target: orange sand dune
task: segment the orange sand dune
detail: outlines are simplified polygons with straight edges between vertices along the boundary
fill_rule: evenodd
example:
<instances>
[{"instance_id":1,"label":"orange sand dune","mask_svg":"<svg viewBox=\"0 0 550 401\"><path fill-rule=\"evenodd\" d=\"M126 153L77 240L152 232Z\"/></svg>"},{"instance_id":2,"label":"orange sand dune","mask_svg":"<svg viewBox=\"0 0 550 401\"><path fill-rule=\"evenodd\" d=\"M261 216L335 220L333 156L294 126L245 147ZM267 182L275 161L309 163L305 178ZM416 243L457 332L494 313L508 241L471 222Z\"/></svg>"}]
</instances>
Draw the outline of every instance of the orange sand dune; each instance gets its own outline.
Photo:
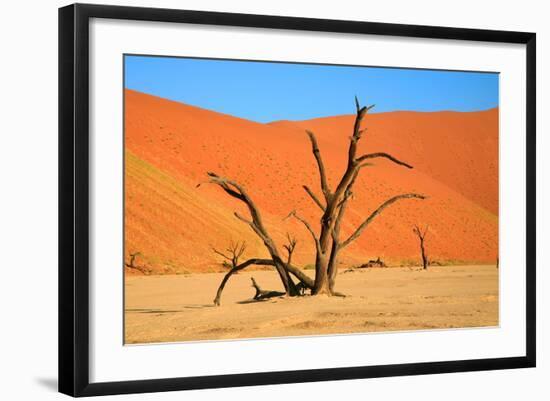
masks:
<instances>
[{"instance_id":1,"label":"orange sand dune","mask_svg":"<svg viewBox=\"0 0 550 401\"><path fill-rule=\"evenodd\" d=\"M244 185L259 207L274 238L282 246L286 233L290 232L298 238L295 260L297 264L306 265L314 262L313 244L306 230L294 221L282 219L295 208L317 228L320 212L301 188L305 183L319 192L318 175L305 128L315 130L332 185L336 184L345 164L347 143L353 122L353 116L342 116L299 122L280 122L261 124L128 90L125 94L126 195L126 252L141 252L138 262L159 273L175 273L189 271L213 271L221 269L220 260L210 248L223 249L232 240L247 240L246 258L266 256L266 252L250 228L233 216L234 211L246 212L242 205L213 185L196 185L206 181L206 171L212 171L234 179ZM392 195L413 191L430 196L426 201L406 200L394 205L379 216L356 242L342 253L342 265L361 263L378 256L391 263L407 263L418 258L418 243L411 229L414 224L431 225L426 247L432 260L447 261L493 262L498 254L498 109L474 113L381 113L367 116L363 126L367 129L359 152L385 151L416 166L412 171L383 160L376 160L375 166L364 169L359 179L342 228L343 237L348 236L375 207Z\"/></svg>"},{"instance_id":2,"label":"orange sand dune","mask_svg":"<svg viewBox=\"0 0 550 401\"><path fill-rule=\"evenodd\" d=\"M398 153L417 169L453 188L465 196L498 216L498 107L487 111L466 113L462 112L439 112L433 113L411 112L398 112L370 114L366 123L367 131L361 144L365 152L381 149L393 154ZM282 121L270 125L300 130L307 129L316 133L323 141L326 146L337 149L344 155L347 144L342 138L347 137L354 120L354 115L323 118L300 122Z\"/></svg>"}]
</instances>

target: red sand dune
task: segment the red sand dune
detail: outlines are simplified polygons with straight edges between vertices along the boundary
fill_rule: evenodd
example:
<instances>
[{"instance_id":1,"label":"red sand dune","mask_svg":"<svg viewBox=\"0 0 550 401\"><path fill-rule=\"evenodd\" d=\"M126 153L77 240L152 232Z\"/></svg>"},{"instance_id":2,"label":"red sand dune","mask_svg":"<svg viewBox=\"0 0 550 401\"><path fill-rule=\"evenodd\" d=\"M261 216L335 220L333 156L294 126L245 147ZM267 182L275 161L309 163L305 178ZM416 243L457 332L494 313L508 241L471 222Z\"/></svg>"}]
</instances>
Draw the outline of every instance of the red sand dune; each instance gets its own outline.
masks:
<instances>
[{"instance_id":1,"label":"red sand dune","mask_svg":"<svg viewBox=\"0 0 550 401\"><path fill-rule=\"evenodd\" d=\"M279 122L261 124L128 90L125 95L126 185L126 253L140 251L138 262L159 273L220 270L220 257L211 252L211 246L223 250L231 240L246 240L248 245L245 257L266 257L266 252L250 228L233 216L234 211L246 212L242 205L212 185L196 185L206 181L206 171L213 171L243 184L262 211L268 228L281 247L288 231L299 239L295 260L297 264L306 265L314 262L313 244L306 230L294 221L282 219L295 208L317 228L320 212L301 188L305 183L320 193L318 175L305 128L316 132L331 184L335 184L343 170L353 116L338 116L299 122ZM387 209L374 221L357 241L342 253L341 264L346 265L362 263L378 256L390 263L408 263L418 261L418 244L412 230L414 224L431 226L425 245L431 260L443 261L494 262L498 251L498 109L472 113L442 112L433 113L397 112L368 115L364 122L365 131L359 152L385 151L415 166L412 171L381 159L362 171L342 229L344 238L375 208L390 196L412 191L428 195L427 201L404 200Z\"/></svg>"}]
</instances>

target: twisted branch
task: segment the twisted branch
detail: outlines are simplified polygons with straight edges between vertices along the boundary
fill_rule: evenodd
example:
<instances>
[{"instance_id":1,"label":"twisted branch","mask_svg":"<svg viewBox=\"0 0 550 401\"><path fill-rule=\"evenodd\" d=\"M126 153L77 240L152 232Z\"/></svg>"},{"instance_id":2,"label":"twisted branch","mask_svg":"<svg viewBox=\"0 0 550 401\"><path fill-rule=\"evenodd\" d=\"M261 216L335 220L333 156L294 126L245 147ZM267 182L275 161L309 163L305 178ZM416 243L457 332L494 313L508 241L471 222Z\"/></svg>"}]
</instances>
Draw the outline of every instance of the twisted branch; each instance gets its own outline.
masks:
<instances>
[{"instance_id":1,"label":"twisted branch","mask_svg":"<svg viewBox=\"0 0 550 401\"><path fill-rule=\"evenodd\" d=\"M311 190L308 186L304 185L303 186L304 189L312 199L319 207L323 212L325 209L325 207L317 197Z\"/></svg>"},{"instance_id":2,"label":"twisted branch","mask_svg":"<svg viewBox=\"0 0 550 401\"><path fill-rule=\"evenodd\" d=\"M319 172L320 176L321 188L327 202L328 203L330 201L331 193L329 185L327 179L324 164L320 152L316 138L314 133L308 130L306 130L312 145L312 151L317 162Z\"/></svg>"},{"instance_id":3,"label":"twisted branch","mask_svg":"<svg viewBox=\"0 0 550 401\"><path fill-rule=\"evenodd\" d=\"M216 306L220 306L220 302L222 293L226 284L231 276L237 272L244 269L249 266L254 265L266 265L273 266L274 262L269 259L262 259L254 258L246 261L238 265L233 267L224 277L218 288L215 299L213 301Z\"/></svg>"},{"instance_id":4,"label":"twisted branch","mask_svg":"<svg viewBox=\"0 0 550 401\"><path fill-rule=\"evenodd\" d=\"M354 160L358 163L368 159L378 158L383 157L381 158L386 158L395 163L399 165L404 166L412 170L413 166L401 161L390 155L386 153L382 152L378 152L376 153L368 154L361 156Z\"/></svg>"},{"instance_id":5,"label":"twisted branch","mask_svg":"<svg viewBox=\"0 0 550 401\"><path fill-rule=\"evenodd\" d=\"M395 196L387 200L374 211L355 231L348 239L341 243L340 248L344 248L360 236L363 231L383 210L392 204L402 199L409 199L414 198L421 199L425 199L427 198L423 195L411 193L410 194L406 194Z\"/></svg>"},{"instance_id":6,"label":"twisted branch","mask_svg":"<svg viewBox=\"0 0 550 401\"><path fill-rule=\"evenodd\" d=\"M297 214L295 210L293 210L293 211L289 213L290 214L284 218L287 219L290 217L294 217L295 218L303 224L310 233L315 243L317 250L319 246L319 241L314 231L308 222L303 218Z\"/></svg>"}]
</instances>

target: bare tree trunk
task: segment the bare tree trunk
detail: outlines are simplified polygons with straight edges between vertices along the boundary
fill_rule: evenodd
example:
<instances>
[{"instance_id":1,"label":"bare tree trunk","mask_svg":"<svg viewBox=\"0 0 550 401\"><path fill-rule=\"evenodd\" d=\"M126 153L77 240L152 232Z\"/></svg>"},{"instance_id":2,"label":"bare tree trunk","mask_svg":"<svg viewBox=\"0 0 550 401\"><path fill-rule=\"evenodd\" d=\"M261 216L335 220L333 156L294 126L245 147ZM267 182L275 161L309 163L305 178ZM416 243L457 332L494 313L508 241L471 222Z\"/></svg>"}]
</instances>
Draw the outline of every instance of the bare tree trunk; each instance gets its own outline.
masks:
<instances>
[{"instance_id":1,"label":"bare tree trunk","mask_svg":"<svg viewBox=\"0 0 550 401\"><path fill-rule=\"evenodd\" d=\"M399 200L412 198L425 199L425 196L412 193L395 196L387 200L380 206L344 241L340 243L340 225L345 213L346 204L352 195L352 188L361 169L366 166L371 165L366 160L382 158L404 167L413 168L409 165L386 153L380 152L357 156L357 147L362 135L361 123L368 110L375 106L361 107L356 97L356 116L353 129L353 133L350 138L347 167L334 191L330 187L326 174L324 165L315 135L311 132L307 131L319 172L320 184L324 199L317 197L309 187L304 185L304 189L314 202L323 212L320 221L320 231L318 236L306 220L297 215L295 211L290 214L303 223L313 238L316 250L315 269L315 280L311 279L299 269L291 265L292 249L285 247L289 253L287 264L283 261L274 242L263 224L259 211L242 186L235 182L209 172L210 182L218 185L229 195L245 203L250 213L250 220L236 213L236 217L249 225L252 229L262 240L269 252L271 259L268 264L275 266L287 294L292 296L300 294L291 277L292 273L301 283L302 287L311 288L312 295L325 294L335 294L334 288L337 271L337 263L339 251L358 238L369 224L387 207ZM224 278L219 288L215 303L219 304L219 296L228 279L238 269L234 267Z\"/></svg>"},{"instance_id":2,"label":"bare tree trunk","mask_svg":"<svg viewBox=\"0 0 550 401\"><path fill-rule=\"evenodd\" d=\"M415 226L413 230L416 235L418 236L421 253L422 262L423 268L425 271L427 268L429 263L428 258L426 254L424 243L426 235L428 231L428 226L425 227L424 231L421 231L419 227Z\"/></svg>"},{"instance_id":3,"label":"bare tree trunk","mask_svg":"<svg viewBox=\"0 0 550 401\"><path fill-rule=\"evenodd\" d=\"M332 234L332 246L330 256L328 269L329 281L329 289L331 294L335 294L335 283L338 270L338 254L341 248L340 239L340 230L342 219L345 213L347 203L353 194L351 190L356 179L360 169L358 169L349 184L345 192L342 202L340 203L338 212Z\"/></svg>"},{"instance_id":4,"label":"bare tree trunk","mask_svg":"<svg viewBox=\"0 0 550 401\"><path fill-rule=\"evenodd\" d=\"M339 245L334 239L333 242L330 256L328 269L329 283L329 290L331 294L335 294L335 286L336 276L338 272L337 261L338 259Z\"/></svg>"},{"instance_id":5,"label":"bare tree trunk","mask_svg":"<svg viewBox=\"0 0 550 401\"><path fill-rule=\"evenodd\" d=\"M361 107L356 97L356 116L348 151L348 160L346 169L334 191L332 191L327 179L325 168L315 135L311 132L307 131L312 147L312 152L316 160L319 173L321 189L324 197L323 203L308 186L302 186L315 203L323 212L320 222L321 227L318 238L307 222L293 212L294 216L303 223L312 235L316 246L315 280L312 294L333 294L337 269L338 254L340 250L358 238L371 221L387 207L400 199L413 198L424 199L424 195L408 194L396 196L386 201L363 222L348 239L341 243L339 237L340 225L345 213L346 204L352 195L352 188L361 169L366 166L370 165L367 160L378 158L384 158L394 163L409 168L413 167L386 153L380 152L368 154L357 157L357 147L362 135L361 123L367 112L374 106Z\"/></svg>"},{"instance_id":6,"label":"bare tree trunk","mask_svg":"<svg viewBox=\"0 0 550 401\"><path fill-rule=\"evenodd\" d=\"M422 238L420 248L421 246L421 253L422 257L423 269L426 270L428 266L428 260L425 251L424 245L424 241Z\"/></svg>"},{"instance_id":7,"label":"bare tree trunk","mask_svg":"<svg viewBox=\"0 0 550 401\"><path fill-rule=\"evenodd\" d=\"M312 293L313 295L328 294L330 295L331 291L330 290L328 270L329 260L330 256L328 253L324 253L318 252L316 256L316 269L315 284Z\"/></svg>"}]
</instances>

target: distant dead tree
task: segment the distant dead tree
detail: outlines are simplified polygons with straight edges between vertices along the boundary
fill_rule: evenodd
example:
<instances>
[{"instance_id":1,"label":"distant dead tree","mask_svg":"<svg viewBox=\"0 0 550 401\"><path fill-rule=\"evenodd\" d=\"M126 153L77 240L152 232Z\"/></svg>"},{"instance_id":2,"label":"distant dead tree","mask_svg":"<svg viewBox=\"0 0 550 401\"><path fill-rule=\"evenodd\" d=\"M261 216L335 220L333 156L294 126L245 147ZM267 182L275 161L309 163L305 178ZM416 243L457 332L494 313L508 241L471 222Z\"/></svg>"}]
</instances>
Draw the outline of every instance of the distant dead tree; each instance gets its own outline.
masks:
<instances>
[{"instance_id":1,"label":"distant dead tree","mask_svg":"<svg viewBox=\"0 0 550 401\"><path fill-rule=\"evenodd\" d=\"M126 263L125 264L126 267L137 270L143 273L144 274L149 274L150 270L143 266L140 266L136 265L136 258L142 254L139 252L132 252L134 253L129 253L130 259L130 261Z\"/></svg>"},{"instance_id":2,"label":"distant dead tree","mask_svg":"<svg viewBox=\"0 0 550 401\"><path fill-rule=\"evenodd\" d=\"M382 267L387 267L386 263L379 257L378 256L376 260L372 259L370 260L366 263L360 264L362 265L357 266L357 268L363 268Z\"/></svg>"},{"instance_id":3,"label":"distant dead tree","mask_svg":"<svg viewBox=\"0 0 550 401\"><path fill-rule=\"evenodd\" d=\"M429 264L428 258L426 254L424 241L428 231L429 226L427 224L423 232L416 224L412 231L417 235L418 239L419 237L419 242L421 253L423 269L426 270Z\"/></svg>"},{"instance_id":4,"label":"distant dead tree","mask_svg":"<svg viewBox=\"0 0 550 401\"><path fill-rule=\"evenodd\" d=\"M283 245L283 246L287 252L287 265L290 265L292 260L292 256L297 244L297 240L288 233L287 232L287 236L288 244Z\"/></svg>"},{"instance_id":5,"label":"distant dead tree","mask_svg":"<svg viewBox=\"0 0 550 401\"><path fill-rule=\"evenodd\" d=\"M291 257L287 258L287 263L283 260L275 243L263 222L260 211L244 187L235 181L208 171L209 182L218 186L230 196L242 202L247 208L251 218L247 218L236 212L234 214L236 218L247 224L262 241L269 253L271 259L250 259L232 268L223 279L214 303L219 305L219 296L230 275L251 265L269 265L274 266L280 278L286 294L290 296L301 295L300 289L294 281L301 283L300 287L309 289L312 295L324 294L340 295L334 291L337 268L338 254L359 237L375 218L385 209L399 200L408 199L425 199L424 195L409 193L398 195L388 199L381 204L343 241L340 237L341 224L345 214L347 205L353 194L353 187L362 168L372 165L367 161L375 159L385 159L400 166L412 169L411 165L399 160L388 153L380 152L357 155L358 144L365 130L361 128L361 123L366 114L373 106L361 107L356 97L356 115L348 150L347 166L334 191L329 184L317 140L313 132L307 131L313 154L319 171L321 191L324 197L320 198L307 185L303 185L304 189L321 211L320 231L317 235L311 225L294 210L286 217L292 217L300 221L311 235L315 245L315 276L313 280L300 269L290 263Z\"/></svg>"},{"instance_id":6,"label":"distant dead tree","mask_svg":"<svg viewBox=\"0 0 550 401\"><path fill-rule=\"evenodd\" d=\"M244 253L246 249L246 241L239 242L239 241L235 242L231 239L229 246L226 248L225 253L220 251L213 247L211 247L213 252L221 256L225 259L222 263L222 265L230 269L235 268L239 263L239 259Z\"/></svg>"}]
</instances>

